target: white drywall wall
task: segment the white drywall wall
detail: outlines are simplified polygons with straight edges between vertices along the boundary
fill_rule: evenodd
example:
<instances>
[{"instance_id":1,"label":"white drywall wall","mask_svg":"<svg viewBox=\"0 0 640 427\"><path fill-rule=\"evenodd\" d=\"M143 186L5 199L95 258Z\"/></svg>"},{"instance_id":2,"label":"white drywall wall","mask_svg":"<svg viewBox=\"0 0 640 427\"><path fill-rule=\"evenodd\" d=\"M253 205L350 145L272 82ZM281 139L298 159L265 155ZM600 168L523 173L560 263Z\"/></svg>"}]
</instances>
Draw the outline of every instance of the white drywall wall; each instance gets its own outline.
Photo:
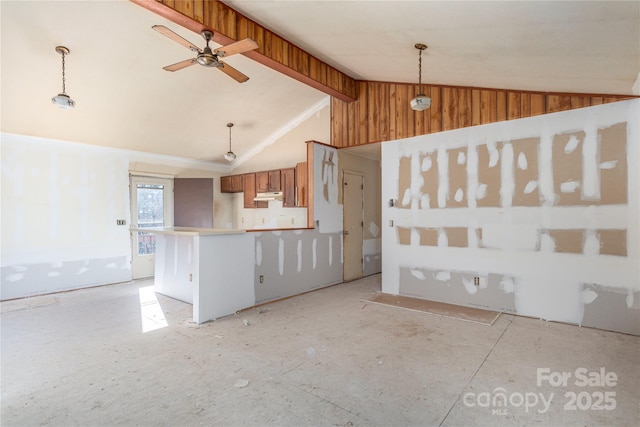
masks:
<instances>
[{"instance_id":1,"label":"white drywall wall","mask_svg":"<svg viewBox=\"0 0 640 427\"><path fill-rule=\"evenodd\" d=\"M408 208L389 207L387 203L382 204L383 293L402 294L402 270L408 268L417 273L413 277L424 277L424 284L412 284L411 292L420 294L420 285L428 293L429 282L423 271L458 273L471 276L502 275L503 287L492 292L512 295L516 313L552 320L581 324L594 299L593 294L616 293L624 301L623 308L598 306L599 313L589 315L595 320L618 316L638 318L638 297L640 289L639 248L640 236L639 185L639 126L640 100L632 100L428 135L385 143L382 147L382 200L404 201ZM627 202L614 204L598 203L598 187L602 171L611 168L611 164L589 165L598 159L599 130L626 122L626 147L627 173L622 186L628 189ZM553 164L552 151L555 135L584 131L581 166L582 173L575 180L580 200L575 203L557 204L561 193L574 191L554 181L554 173L564 165ZM541 193L539 206L514 206L516 168L526 168L525 160L514 154L519 141L539 137L537 183ZM478 207L484 191L479 191L477 150L482 146L489 147L488 152L497 150L500 157L500 206ZM626 254L615 256L599 253L601 242L593 239L598 230L626 230ZM430 208L424 202L424 171L431 167L420 163L427 153L433 153L438 167L438 203ZM580 253L561 253L544 230L578 230L584 237ZM458 178L447 169L464 163L466 205L454 207L456 190L448 184ZM447 228L469 229L468 246L452 248L447 241ZM410 187L399 195L400 158L411 159ZM439 229L437 245L420 244L420 229ZM411 229L411 242L399 243L401 228ZM449 151L459 149L467 154L464 159L448 159ZM433 294L448 302L448 291L445 287ZM468 305L474 305L473 292L468 292ZM574 149L569 141L564 149L569 153ZM511 279L512 286L504 286Z\"/></svg>"}]
</instances>

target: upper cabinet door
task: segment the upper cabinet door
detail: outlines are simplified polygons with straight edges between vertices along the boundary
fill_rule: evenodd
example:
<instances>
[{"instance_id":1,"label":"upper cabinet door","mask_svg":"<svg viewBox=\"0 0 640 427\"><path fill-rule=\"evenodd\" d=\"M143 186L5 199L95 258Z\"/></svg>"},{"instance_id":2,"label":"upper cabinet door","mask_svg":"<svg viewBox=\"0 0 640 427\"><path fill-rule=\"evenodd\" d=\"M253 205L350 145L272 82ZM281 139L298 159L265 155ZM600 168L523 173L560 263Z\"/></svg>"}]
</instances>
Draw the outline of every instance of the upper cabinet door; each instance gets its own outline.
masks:
<instances>
[{"instance_id":1,"label":"upper cabinet door","mask_svg":"<svg viewBox=\"0 0 640 427\"><path fill-rule=\"evenodd\" d=\"M283 203L283 207L296 207L295 184L295 168L290 168L288 169L282 169L281 174L282 181Z\"/></svg>"},{"instance_id":2,"label":"upper cabinet door","mask_svg":"<svg viewBox=\"0 0 640 427\"><path fill-rule=\"evenodd\" d=\"M243 191L243 179L242 175L235 175L231 176L224 176L220 177L221 193L235 193Z\"/></svg>"},{"instance_id":3,"label":"upper cabinet door","mask_svg":"<svg viewBox=\"0 0 640 427\"><path fill-rule=\"evenodd\" d=\"M256 172L255 175L255 182L256 180L255 188L258 193L266 192L270 191L269 188L269 172L265 171L261 172Z\"/></svg>"},{"instance_id":4,"label":"upper cabinet door","mask_svg":"<svg viewBox=\"0 0 640 427\"><path fill-rule=\"evenodd\" d=\"M296 169L296 175L295 179L296 183L296 191L297 207L308 207L308 187L307 180L308 182L307 171L307 162L302 162L297 164Z\"/></svg>"},{"instance_id":5,"label":"upper cabinet door","mask_svg":"<svg viewBox=\"0 0 640 427\"><path fill-rule=\"evenodd\" d=\"M267 191L273 192L282 191L281 176L281 170L271 170L273 171L269 171L269 190Z\"/></svg>"},{"instance_id":6,"label":"upper cabinet door","mask_svg":"<svg viewBox=\"0 0 640 427\"><path fill-rule=\"evenodd\" d=\"M256 172L256 190L258 193L267 192L276 192L282 190L281 179L281 170L271 170L267 171Z\"/></svg>"},{"instance_id":7,"label":"upper cabinet door","mask_svg":"<svg viewBox=\"0 0 640 427\"><path fill-rule=\"evenodd\" d=\"M243 177L244 199L244 208L256 208L256 203L254 199L256 195L256 174L244 174Z\"/></svg>"}]
</instances>

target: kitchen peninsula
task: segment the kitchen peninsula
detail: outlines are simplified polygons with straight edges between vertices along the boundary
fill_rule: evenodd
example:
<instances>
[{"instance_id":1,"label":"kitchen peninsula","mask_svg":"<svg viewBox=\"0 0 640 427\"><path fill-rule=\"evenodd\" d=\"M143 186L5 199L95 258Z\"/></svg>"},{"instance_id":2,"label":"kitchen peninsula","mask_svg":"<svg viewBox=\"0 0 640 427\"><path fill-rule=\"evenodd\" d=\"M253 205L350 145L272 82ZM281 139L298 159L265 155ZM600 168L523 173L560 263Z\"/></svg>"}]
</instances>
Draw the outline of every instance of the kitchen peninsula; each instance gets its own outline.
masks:
<instances>
[{"instance_id":1,"label":"kitchen peninsula","mask_svg":"<svg viewBox=\"0 0 640 427\"><path fill-rule=\"evenodd\" d=\"M195 228L187 227L156 227L135 229L156 235L155 272L154 288L157 292L193 305L193 322L201 323L232 314L241 309L253 306L255 302L254 275L254 257L249 254L254 254L254 238L243 230Z\"/></svg>"}]
</instances>

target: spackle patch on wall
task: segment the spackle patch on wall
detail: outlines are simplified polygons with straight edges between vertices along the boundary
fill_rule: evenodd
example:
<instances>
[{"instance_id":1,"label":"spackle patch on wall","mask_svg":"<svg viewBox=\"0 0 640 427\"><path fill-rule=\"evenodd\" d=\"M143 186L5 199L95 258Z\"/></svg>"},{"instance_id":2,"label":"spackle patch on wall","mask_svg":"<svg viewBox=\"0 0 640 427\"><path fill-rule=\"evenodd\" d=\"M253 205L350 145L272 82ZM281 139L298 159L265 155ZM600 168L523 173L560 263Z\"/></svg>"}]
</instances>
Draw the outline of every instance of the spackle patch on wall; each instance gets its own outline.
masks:
<instances>
[{"instance_id":1,"label":"spackle patch on wall","mask_svg":"<svg viewBox=\"0 0 640 427\"><path fill-rule=\"evenodd\" d=\"M535 207L545 205L568 206L626 204L627 198L626 121L612 126L597 128L595 132L575 131L554 134L551 144L542 144L539 136L492 143L473 143L468 147L447 149L441 146L437 152L417 152L412 156L405 155L400 158L398 166L398 193L401 197L398 206L405 209L418 207L422 209L437 208L492 207L507 207L516 206ZM540 187L553 182L553 191L542 194ZM551 168L540 164L540 158L551 159Z\"/></svg>"},{"instance_id":2,"label":"spackle patch on wall","mask_svg":"<svg viewBox=\"0 0 640 427\"><path fill-rule=\"evenodd\" d=\"M336 169L336 165L334 161L334 157L335 153L332 151L325 151L324 156L322 162L322 169L323 197L329 204L336 200L337 194L334 195L334 193L337 188L337 184L335 181Z\"/></svg>"},{"instance_id":3,"label":"spackle patch on wall","mask_svg":"<svg viewBox=\"0 0 640 427\"><path fill-rule=\"evenodd\" d=\"M415 245L419 246L473 248L527 251L534 252L547 252L627 257L627 232L623 229L543 229L534 224L528 225L487 224L480 228L450 227L433 228L423 227L396 227L398 245ZM514 240L515 235L520 236ZM413 236L418 236L416 241Z\"/></svg>"},{"instance_id":4,"label":"spackle patch on wall","mask_svg":"<svg viewBox=\"0 0 640 427\"><path fill-rule=\"evenodd\" d=\"M511 309L520 314L580 324L583 317L599 327L633 333L640 327L630 328L629 318L637 319L640 308L627 306L627 299L635 300L640 288L640 270L636 262L640 257L640 194L637 187L640 177L640 100L629 100L574 110L420 136L382 144L382 200L398 200L397 204L382 203L383 271L383 291L465 305L481 304L498 311L504 294L510 298ZM488 289L475 286L472 274L488 279ZM436 280L444 271L452 275L450 280ZM604 299L620 308L607 308Z\"/></svg>"},{"instance_id":5,"label":"spackle patch on wall","mask_svg":"<svg viewBox=\"0 0 640 427\"><path fill-rule=\"evenodd\" d=\"M478 308L498 310L504 312L515 313L515 301L513 292L506 291L500 284L507 276L496 274L487 274L474 271L459 272L424 268L401 267L400 272L400 294L402 295L462 305L468 305ZM480 286L474 285L474 277L482 277Z\"/></svg>"}]
</instances>

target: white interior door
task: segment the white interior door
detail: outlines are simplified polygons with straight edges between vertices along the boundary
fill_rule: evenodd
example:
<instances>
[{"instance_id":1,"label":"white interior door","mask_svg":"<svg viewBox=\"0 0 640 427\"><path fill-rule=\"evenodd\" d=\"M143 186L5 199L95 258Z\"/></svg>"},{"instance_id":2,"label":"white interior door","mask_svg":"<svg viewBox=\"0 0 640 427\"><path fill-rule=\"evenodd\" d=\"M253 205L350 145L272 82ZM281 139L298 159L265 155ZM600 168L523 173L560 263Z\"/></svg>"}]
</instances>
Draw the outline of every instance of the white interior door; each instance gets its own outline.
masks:
<instances>
[{"instance_id":1,"label":"white interior door","mask_svg":"<svg viewBox=\"0 0 640 427\"><path fill-rule=\"evenodd\" d=\"M142 228L168 226L173 226L173 180L166 178L131 176L131 205L132 209L131 222L132 228ZM154 276L156 235L141 231L131 231L132 245L132 279L138 279Z\"/></svg>"},{"instance_id":2,"label":"white interior door","mask_svg":"<svg viewBox=\"0 0 640 427\"><path fill-rule=\"evenodd\" d=\"M363 226L364 214L363 209L364 205L363 198L363 176L355 173L344 171L343 176L343 237L344 253L343 276L344 281L354 280L363 277Z\"/></svg>"}]
</instances>

